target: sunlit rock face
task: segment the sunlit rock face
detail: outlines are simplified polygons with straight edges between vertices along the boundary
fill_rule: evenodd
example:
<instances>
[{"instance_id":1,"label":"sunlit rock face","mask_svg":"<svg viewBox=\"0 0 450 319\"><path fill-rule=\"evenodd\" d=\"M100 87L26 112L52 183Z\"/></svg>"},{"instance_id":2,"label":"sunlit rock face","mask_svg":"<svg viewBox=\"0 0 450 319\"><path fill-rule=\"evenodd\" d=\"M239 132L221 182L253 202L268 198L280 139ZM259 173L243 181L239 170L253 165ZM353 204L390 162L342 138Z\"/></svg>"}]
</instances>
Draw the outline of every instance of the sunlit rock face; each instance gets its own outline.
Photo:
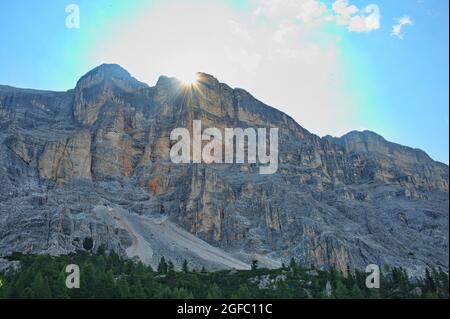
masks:
<instances>
[{"instance_id":1,"label":"sunlit rock face","mask_svg":"<svg viewBox=\"0 0 450 319\"><path fill-rule=\"evenodd\" d=\"M138 258L152 265L162 255L168 256L179 266L185 257L194 265L215 268L224 268L258 259L264 266L275 267L288 262L292 256L305 266L327 267L334 266L344 272L353 268L362 268L371 263L406 267L413 274L421 274L426 266L448 268L448 166L434 161L422 151L391 143L373 132L351 132L340 138L315 136L303 128L287 115L262 103L242 89L233 89L207 74L199 73L194 85L185 85L176 79L161 76L154 88L137 81L118 65L102 65L81 78L74 89L66 92L37 91L0 86L0 256L14 252L63 254L82 249L84 238L93 238L95 250L101 244L131 258ZM203 127L279 128L279 169L274 175L259 175L258 164L175 164L170 161L169 151L174 142L170 140L170 132L177 127L192 129L193 120L201 120ZM200 241L189 239L193 246L178 250L157 239L167 227L195 235ZM202 246L201 240L234 258L232 263L214 261L209 246ZM133 217L143 221L133 225Z\"/></svg>"}]
</instances>

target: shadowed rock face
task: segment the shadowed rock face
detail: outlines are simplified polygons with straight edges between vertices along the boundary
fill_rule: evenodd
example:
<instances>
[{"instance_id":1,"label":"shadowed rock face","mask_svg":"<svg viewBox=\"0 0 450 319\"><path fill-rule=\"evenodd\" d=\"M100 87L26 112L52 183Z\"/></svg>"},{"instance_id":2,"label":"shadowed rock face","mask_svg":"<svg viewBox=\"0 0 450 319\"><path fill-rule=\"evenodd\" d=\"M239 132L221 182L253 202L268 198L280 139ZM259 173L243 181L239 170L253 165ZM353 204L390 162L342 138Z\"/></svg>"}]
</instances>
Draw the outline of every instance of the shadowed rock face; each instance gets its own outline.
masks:
<instances>
[{"instance_id":1,"label":"shadowed rock face","mask_svg":"<svg viewBox=\"0 0 450 319\"><path fill-rule=\"evenodd\" d=\"M339 138L329 137L320 138L301 127L289 116L260 102L243 89L233 89L207 74L199 73L197 84L189 88L173 78L160 77L155 87L150 87L131 77L128 72L116 65L102 65L82 77L74 90L63 92L37 91L0 86L0 256L15 252L63 254L82 248L84 238L93 237L95 249L102 244L123 254L133 247L149 258L145 249L151 250L153 260L145 260L152 265L161 255L168 255L178 266L186 256L193 264L219 268L229 266L232 262L216 263L204 256L211 256L214 246L230 256L234 265L255 258L267 266L277 266L293 257L303 264L324 267L332 265L345 272L349 268L362 268L371 263L406 267L413 274L421 274L426 266L448 268L448 166L434 161L425 152L388 142L373 132L351 132ZM279 168L275 175L260 175L258 164L173 164L169 158L171 130L176 127L192 128L192 120L202 120L202 127L279 127ZM205 246L195 240L196 249L181 257L183 249L172 249L156 238L164 228L164 223L136 224L135 220L164 220L176 234L186 231L206 242ZM136 238L149 238L135 247ZM126 219L135 226L122 227ZM122 221L118 222L117 215L120 210ZM140 254L128 256L144 259ZM206 246L209 253L199 252Z\"/></svg>"}]
</instances>

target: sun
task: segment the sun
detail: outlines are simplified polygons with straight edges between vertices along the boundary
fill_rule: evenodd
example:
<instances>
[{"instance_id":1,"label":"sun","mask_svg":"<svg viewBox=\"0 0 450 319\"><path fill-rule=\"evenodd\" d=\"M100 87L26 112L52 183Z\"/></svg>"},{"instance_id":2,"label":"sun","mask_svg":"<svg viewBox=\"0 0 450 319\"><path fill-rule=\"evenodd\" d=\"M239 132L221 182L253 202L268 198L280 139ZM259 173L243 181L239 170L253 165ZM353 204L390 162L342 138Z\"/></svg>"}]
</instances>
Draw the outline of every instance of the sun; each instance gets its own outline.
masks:
<instances>
[{"instance_id":1,"label":"sun","mask_svg":"<svg viewBox=\"0 0 450 319\"><path fill-rule=\"evenodd\" d=\"M183 84L183 85L188 86L194 85L197 82L198 78L198 74L194 72L185 72L187 73L179 74L175 77L180 80Z\"/></svg>"}]
</instances>

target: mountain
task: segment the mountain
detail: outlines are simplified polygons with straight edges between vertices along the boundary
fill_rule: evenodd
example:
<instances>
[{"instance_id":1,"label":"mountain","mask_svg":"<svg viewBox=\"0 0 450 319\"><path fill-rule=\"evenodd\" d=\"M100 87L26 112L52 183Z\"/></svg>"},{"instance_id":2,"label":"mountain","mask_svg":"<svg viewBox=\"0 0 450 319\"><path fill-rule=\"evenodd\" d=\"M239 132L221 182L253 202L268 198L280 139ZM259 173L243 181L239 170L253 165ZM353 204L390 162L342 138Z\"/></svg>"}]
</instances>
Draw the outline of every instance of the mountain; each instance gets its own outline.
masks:
<instances>
[{"instance_id":1,"label":"mountain","mask_svg":"<svg viewBox=\"0 0 450 319\"><path fill-rule=\"evenodd\" d=\"M0 86L0 257L16 252L60 255L87 248L85 243L93 240L93 250L102 245L123 255L156 266L161 256L171 259L178 268L185 258L193 265L214 268L248 268L253 258L268 267L277 267L294 257L300 264L325 268L333 266L345 273L349 268L365 268L368 264L403 266L412 274L421 274L426 267L440 267L448 271L449 177L448 166L433 160L423 151L395 144L372 132L351 132L341 137L320 137L308 132L287 115L259 101L243 89L234 89L207 74L198 73L198 82L191 86L183 85L178 79L161 76L154 87L141 83L118 65L104 64L85 74L73 90L62 92L41 91ZM249 127L279 127L279 168L274 175L260 175L257 164L175 164L170 161L169 151L174 142L170 140L170 132L177 127L192 128L193 120L202 120L202 128Z\"/></svg>"}]
</instances>

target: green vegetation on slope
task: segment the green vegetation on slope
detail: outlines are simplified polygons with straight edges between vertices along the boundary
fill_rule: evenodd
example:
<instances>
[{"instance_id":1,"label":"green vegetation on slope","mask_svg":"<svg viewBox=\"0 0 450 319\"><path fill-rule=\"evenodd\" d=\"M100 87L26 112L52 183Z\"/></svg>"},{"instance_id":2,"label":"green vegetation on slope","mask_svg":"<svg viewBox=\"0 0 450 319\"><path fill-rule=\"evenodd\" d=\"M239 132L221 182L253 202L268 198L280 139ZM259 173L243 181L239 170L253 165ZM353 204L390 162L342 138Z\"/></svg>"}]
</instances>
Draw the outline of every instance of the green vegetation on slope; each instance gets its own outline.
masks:
<instances>
[{"instance_id":1,"label":"green vegetation on slope","mask_svg":"<svg viewBox=\"0 0 450 319\"><path fill-rule=\"evenodd\" d=\"M252 265L252 270L244 271L227 270L211 272L190 268L188 263L184 262L181 271L175 271L172 261L162 259L156 271L142 264L123 259L113 252L106 254L101 248L98 253L80 252L66 256L54 257L43 255L28 255L14 254L9 260L19 260L21 264L20 270L0 275L0 298L176 298L180 299L199 298L224 299L231 298L448 298L448 274L443 271L433 270L427 271L425 278L418 280L410 280L403 269L395 268L387 268L382 271L379 289L367 289L365 285L366 273L357 271L345 277L334 269L326 271L299 267L293 259L289 265L279 269L259 269L256 261ZM80 269L80 289L68 289L65 285L67 274L64 270L68 264L77 264Z\"/></svg>"}]
</instances>

